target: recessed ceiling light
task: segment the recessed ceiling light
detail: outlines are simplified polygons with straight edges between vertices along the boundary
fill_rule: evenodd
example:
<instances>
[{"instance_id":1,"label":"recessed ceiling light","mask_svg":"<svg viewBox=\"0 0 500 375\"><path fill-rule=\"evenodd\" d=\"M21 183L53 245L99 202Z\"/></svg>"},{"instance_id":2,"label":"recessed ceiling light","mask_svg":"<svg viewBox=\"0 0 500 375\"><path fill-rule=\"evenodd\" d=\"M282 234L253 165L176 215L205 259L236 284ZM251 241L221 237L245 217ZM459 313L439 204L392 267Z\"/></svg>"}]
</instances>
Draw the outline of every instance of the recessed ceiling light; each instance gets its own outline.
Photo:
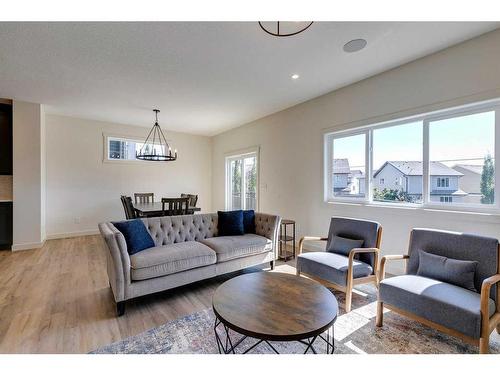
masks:
<instances>
[{"instance_id":1,"label":"recessed ceiling light","mask_svg":"<svg viewBox=\"0 0 500 375\"><path fill-rule=\"evenodd\" d=\"M298 74L294 74L290 77L294 80L295 80L299 78L300 76Z\"/></svg>"},{"instance_id":2,"label":"recessed ceiling light","mask_svg":"<svg viewBox=\"0 0 500 375\"><path fill-rule=\"evenodd\" d=\"M359 51L363 49L367 45L367 41L364 39L355 39L348 42L343 46L343 50L348 53L351 53Z\"/></svg>"}]
</instances>

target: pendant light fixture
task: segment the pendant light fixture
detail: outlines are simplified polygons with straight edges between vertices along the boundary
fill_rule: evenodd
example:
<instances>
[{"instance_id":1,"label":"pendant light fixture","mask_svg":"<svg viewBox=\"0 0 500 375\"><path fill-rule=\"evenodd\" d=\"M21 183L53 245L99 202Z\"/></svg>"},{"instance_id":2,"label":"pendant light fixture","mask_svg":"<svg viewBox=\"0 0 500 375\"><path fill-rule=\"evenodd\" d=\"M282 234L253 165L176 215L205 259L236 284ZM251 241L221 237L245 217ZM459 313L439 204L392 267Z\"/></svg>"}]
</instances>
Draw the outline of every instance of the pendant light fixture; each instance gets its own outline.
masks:
<instances>
[{"instance_id":1,"label":"pendant light fixture","mask_svg":"<svg viewBox=\"0 0 500 375\"><path fill-rule=\"evenodd\" d=\"M304 22L291 22L289 21L285 22L275 21L273 22L258 22L261 28L267 33L273 36L278 37L284 37L296 35L308 29L313 23L312 21Z\"/></svg>"},{"instance_id":2,"label":"pendant light fixture","mask_svg":"<svg viewBox=\"0 0 500 375\"><path fill-rule=\"evenodd\" d=\"M175 161L177 158L177 150L175 150L173 155L171 148L166 139L159 125L158 120L158 114L160 110L154 108L155 116L156 120L145 141L139 152L136 152L136 158L140 160L153 161Z\"/></svg>"}]
</instances>

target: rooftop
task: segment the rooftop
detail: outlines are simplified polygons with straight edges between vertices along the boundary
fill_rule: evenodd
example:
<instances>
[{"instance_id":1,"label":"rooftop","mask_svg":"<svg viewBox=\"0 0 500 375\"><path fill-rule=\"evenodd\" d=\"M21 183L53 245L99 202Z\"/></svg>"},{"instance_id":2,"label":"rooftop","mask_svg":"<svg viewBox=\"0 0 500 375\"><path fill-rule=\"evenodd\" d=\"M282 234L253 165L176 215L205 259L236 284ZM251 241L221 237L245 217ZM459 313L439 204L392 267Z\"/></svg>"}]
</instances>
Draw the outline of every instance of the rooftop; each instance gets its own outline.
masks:
<instances>
[{"instance_id":1,"label":"rooftop","mask_svg":"<svg viewBox=\"0 0 500 375\"><path fill-rule=\"evenodd\" d=\"M333 170L335 174L350 174L351 172L348 159L334 159L333 162Z\"/></svg>"},{"instance_id":2,"label":"rooftop","mask_svg":"<svg viewBox=\"0 0 500 375\"><path fill-rule=\"evenodd\" d=\"M454 169L458 167L466 170L480 175L482 174L483 166L479 165L472 165L462 164L458 164L453 167Z\"/></svg>"},{"instance_id":3,"label":"rooftop","mask_svg":"<svg viewBox=\"0 0 500 375\"><path fill-rule=\"evenodd\" d=\"M423 173L423 161L386 161L374 174L374 178L388 163L405 175L410 176L421 176ZM463 176L463 174L447 166L440 162L434 161L430 161L430 175L451 176Z\"/></svg>"}]
</instances>

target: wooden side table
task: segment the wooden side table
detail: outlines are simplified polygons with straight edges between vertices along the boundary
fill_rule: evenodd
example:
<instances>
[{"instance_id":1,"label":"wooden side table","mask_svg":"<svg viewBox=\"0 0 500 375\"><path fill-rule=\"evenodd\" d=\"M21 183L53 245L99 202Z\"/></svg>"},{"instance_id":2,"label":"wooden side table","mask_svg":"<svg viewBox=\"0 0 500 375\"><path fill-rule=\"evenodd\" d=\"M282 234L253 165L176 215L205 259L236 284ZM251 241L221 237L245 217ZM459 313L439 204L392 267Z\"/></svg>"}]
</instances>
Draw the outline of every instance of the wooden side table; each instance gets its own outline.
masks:
<instances>
[{"instance_id":1,"label":"wooden side table","mask_svg":"<svg viewBox=\"0 0 500 375\"><path fill-rule=\"evenodd\" d=\"M286 219L282 219L280 228L279 245L279 259L283 259L286 262L289 256L293 259L296 255L295 232L296 227L294 220ZM287 242L292 242L293 246L293 253L287 250ZM291 234L289 230L287 234L287 227L291 225Z\"/></svg>"}]
</instances>

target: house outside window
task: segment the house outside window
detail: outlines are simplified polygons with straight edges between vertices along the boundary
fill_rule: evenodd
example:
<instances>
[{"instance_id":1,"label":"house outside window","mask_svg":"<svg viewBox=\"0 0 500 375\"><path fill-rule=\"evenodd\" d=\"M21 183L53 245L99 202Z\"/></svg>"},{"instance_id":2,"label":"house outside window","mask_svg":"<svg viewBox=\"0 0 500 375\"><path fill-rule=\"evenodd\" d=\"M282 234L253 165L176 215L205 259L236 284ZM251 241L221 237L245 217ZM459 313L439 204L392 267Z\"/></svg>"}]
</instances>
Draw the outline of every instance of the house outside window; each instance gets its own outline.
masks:
<instances>
[{"instance_id":1,"label":"house outside window","mask_svg":"<svg viewBox=\"0 0 500 375\"><path fill-rule=\"evenodd\" d=\"M500 179L496 170L495 156L496 150L500 148L500 99L419 115L411 118L391 121L381 124L368 125L358 128L325 134L325 201L350 200L361 202L378 202L419 205L437 208L441 205L446 204L447 209L464 207L468 210L488 210L493 209L500 212L500 204L495 198L495 191L500 184ZM360 194L362 184L366 188L368 193ZM358 169L362 172L357 177L353 171ZM345 176L332 178L331 172L335 175ZM352 186L359 186L358 190ZM340 164L345 164L336 169Z\"/></svg>"}]
</instances>

